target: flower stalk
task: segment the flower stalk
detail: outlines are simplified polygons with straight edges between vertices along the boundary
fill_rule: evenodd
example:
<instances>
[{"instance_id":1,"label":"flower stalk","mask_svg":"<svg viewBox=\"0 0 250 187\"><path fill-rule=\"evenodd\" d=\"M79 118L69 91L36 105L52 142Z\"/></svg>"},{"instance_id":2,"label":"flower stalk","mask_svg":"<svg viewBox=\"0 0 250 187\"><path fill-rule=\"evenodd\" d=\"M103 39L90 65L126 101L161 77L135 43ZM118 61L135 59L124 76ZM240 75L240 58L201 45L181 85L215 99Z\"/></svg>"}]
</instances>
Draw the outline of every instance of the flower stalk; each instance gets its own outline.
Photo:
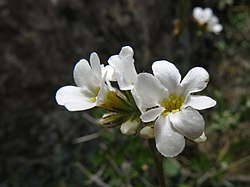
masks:
<instances>
[{"instance_id":1,"label":"flower stalk","mask_svg":"<svg viewBox=\"0 0 250 187\"><path fill-rule=\"evenodd\" d=\"M148 142L151 153L154 161L155 167L157 171L157 175L158 181L160 187L165 187L167 186L166 183L163 167L163 161L164 157L160 155L155 146L155 140L153 137L152 139L148 139Z\"/></svg>"}]
</instances>

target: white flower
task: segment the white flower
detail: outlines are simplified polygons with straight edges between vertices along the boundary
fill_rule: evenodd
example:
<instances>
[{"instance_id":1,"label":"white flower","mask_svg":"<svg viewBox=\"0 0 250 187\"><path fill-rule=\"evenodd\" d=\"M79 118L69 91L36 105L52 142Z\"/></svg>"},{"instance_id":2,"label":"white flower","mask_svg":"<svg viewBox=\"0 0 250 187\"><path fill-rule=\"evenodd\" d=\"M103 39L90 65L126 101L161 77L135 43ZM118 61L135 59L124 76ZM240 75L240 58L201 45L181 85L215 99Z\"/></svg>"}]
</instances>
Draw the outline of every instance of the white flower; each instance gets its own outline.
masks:
<instances>
[{"instance_id":1,"label":"white flower","mask_svg":"<svg viewBox=\"0 0 250 187\"><path fill-rule=\"evenodd\" d=\"M137 78L137 73L134 66L134 61L133 57L134 53L132 48L128 46L126 46L122 48L119 54L120 55L114 55L109 58L108 63L113 67L114 71L114 78L118 83L120 89L123 90L130 90L133 88Z\"/></svg>"},{"instance_id":2,"label":"white flower","mask_svg":"<svg viewBox=\"0 0 250 187\"><path fill-rule=\"evenodd\" d=\"M202 9L201 7L195 7L193 10L193 16L196 21L201 25L203 25L208 22L208 20L212 17L213 13L213 11L209 8Z\"/></svg>"},{"instance_id":3,"label":"white flower","mask_svg":"<svg viewBox=\"0 0 250 187\"><path fill-rule=\"evenodd\" d=\"M94 107L100 104L103 99L107 93L107 86L103 83L105 83L105 78L106 76L102 74L101 69L100 61L98 56L95 52L90 55L90 66L87 60L81 59L75 66L73 74L74 80L77 86L66 86L59 89L56 94L56 100L58 104L66 107L70 111L77 111L86 110Z\"/></svg>"},{"instance_id":4,"label":"white flower","mask_svg":"<svg viewBox=\"0 0 250 187\"><path fill-rule=\"evenodd\" d=\"M200 7L195 7L193 10L193 17L197 22L200 26L201 26L205 25L205 28L210 32L215 32L213 33L217 34L223 30L223 26L220 24L218 19L213 13L212 9L208 8L203 9Z\"/></svg>"},{"instance_id":5,"label":"white flower","mask_svg":"<svg viewBox=\"0 0 250 187\"><path fill-rule=\"evenodd\" d=\"M223 30L223 27L220 23L219 25L219 21L217 17L215 16L213 16L208 20L207 25L207 29L209 32L213 32L217 34Z\"/></svg>"},{"instance_id":6,"label":"white flower","mask_svg":"<svg viewBox=\"0 0 250 187\"><path fill-rule=\"evenodd\" d=\"M177 68L171 63L163 60L154 62L152 66L154 76L147 73L142 73L138 75L134 90L140 99L142 107L146 109L141 116L142 122L148 122L156 120L155 123L154 130L157 150L163 155L169 157L176 156L184 149L185 143L184 137L194 140L203 135L205 122L201 114L196 110L201 110L215 106L216 101L206 96L194 95L192 94L201 91L206 87L209 80L209 75L205 69L198 67L191 69L181 82L181 76Z\"/></svg>"}]
</instances>

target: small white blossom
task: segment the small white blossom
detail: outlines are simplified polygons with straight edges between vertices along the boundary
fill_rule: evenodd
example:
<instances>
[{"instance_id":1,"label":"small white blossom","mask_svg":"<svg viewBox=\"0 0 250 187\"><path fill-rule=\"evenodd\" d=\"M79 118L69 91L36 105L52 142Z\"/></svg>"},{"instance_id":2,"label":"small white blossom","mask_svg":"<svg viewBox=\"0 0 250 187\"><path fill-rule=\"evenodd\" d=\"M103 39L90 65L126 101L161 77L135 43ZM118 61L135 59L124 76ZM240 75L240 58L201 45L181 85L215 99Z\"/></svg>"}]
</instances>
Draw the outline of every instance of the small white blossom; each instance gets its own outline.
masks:
<instances>
[{"instance_id":1,"label":"small white blossom","mask_svg":"<svg viewBox=\"0 0 250 187\"><path fill-rule=\"evenodd\" d=\"M56 94L56 100L58 104L66 107L70 111L80 111L89 109L94 107L100 104L100 99L103 99L107 93L108 90L105 84L105 75L102 74L101 69L100 61L98 56L95 52L90 55L90 65L86 59L81 59L75 66L73 73L74 80L77 86L65 86L59 89Z\"/></svg>"},{"instance_id":2,"label":"small white blossom","mask_svg":"<svg viewBox=\"0 0 250 187\"><path fill-rule=\"evenodd\" d=\"M137 78L137 73L134 66L134 61L133 57L134 53L133 49L129 46L125 46L124 48L123 46L119 54L120 55L114 55L109 58L108 62L110 66L114 69L114 73L113 78L114 79L118 82L119 88L122 90L130 90L133 88Z\"/></svg>"},{"instance_id":3,"label":"small white blossom","mask_svg":"<svg viewBox=\"0 0 250 187\"><path fill-rule=\"evenodd\" d=\"M177 68L171 63L163 60L154 62L152 66L154 76L148 73L142 73L138 75L136 85L135 83L134 92L139 96L142 107L147 109L141 112L143 112L141 116L142 121L145 122L155 121L154 134L158 151L163 155L169 157L176 156L184 149L185 143L184 137L193 140L197 139L203 134L205 122L201 114L196 110L203 110L215 106L216 102L212 99L210 97L198 95L194 95L192 94L201 91L206 87L209 80L209 75L205 69L198 67L191 69L181 82L181 76Z\"/></svg>"},{"instance_id":4,"label":"small white blossom","mask_svg":"<svg viewBox=\"0 0 250 187\"><path fill-rule=\"evenodd\" d=\"M216 16L212 16L207 23L207 30L211 32L213 32L217 34L223 30L223 27L220 23L219 25L219 21L217 17Z\"/></svg>"},{"instance_id":5,"label":"small white blossom","mask_svg":"<svg viewBox=\"0 0 250 187\"><path fill-rule=\"evenodd\" d=\"M212 9L208 8L203 9L200 7L195 7L193 10L193 16L196 21L201 25L206 24L209 20L212 17L213 13Z\"/></svg>"},{"instance_id":6,"label":"small white blossom","mask_svg":"<svg viewBox=\"0 0 250 187\"><path fill-rule=\"evenodd\" d=\"M200 26L204 26L208 32L215 32L213 33L217 34L223 30L223 26L220 24L218 19L213 13L212 9L208 8L203 9L200 7L195 7L193 10L193 17Z\"/></svg>"}]
</instances>

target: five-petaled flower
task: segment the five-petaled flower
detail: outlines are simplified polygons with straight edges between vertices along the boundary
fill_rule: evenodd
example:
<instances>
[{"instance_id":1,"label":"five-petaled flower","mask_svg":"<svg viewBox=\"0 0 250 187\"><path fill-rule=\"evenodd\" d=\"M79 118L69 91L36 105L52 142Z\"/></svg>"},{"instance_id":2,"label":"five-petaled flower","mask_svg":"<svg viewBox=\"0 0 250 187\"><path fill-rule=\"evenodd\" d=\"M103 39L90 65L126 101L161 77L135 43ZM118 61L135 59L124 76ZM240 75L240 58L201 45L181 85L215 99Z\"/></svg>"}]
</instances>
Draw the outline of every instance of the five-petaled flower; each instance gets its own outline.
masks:
<instances>
[{"instance_id":1,"label":"five-petaled flower","mask_svg":"<svg viewBox=\"0 0 250 187\"><path fill-rule=\"evenodd\" d=\"M77 86L65 86L59 89L56 94L56 100L58 104L66 107L70 111L80 111L89 109L101 104L106 95L108 91L107 85L105 84L105 80L106 74L102 73L102 66L100 65L100 61L98 56L95 52L90 55L90 66L87 60L81 59L75 66L73 74L74 80Z\"/></svg>"},{"instance_id":2,"label":"five-petaled flower","mask_svg":"<svg viewBox=\"0 0 250 187\"><path fill-rule=\"evenodd\" d=\"M185 143L185 137L192 140L201 139L204 137L204 127L205 123L203 117L197 110L203 110L215 106L216 102L212 99L210 97L192 94L203 90L207 86L209 79L209 75L206 70L200 67L195 67L189 71L181 82L181 76L178 69L170 62L162 60L154 62L152 66L154 76L148 73L142 73L138 75L134 89L134 93L136 93L140 101L140 108L143 108L141 118L143 122L148 122L155 121L154 130L154 134L158 151L163 155L167 157L172 157L178 155L184 149Z\"/></svg>"}]
</instances>

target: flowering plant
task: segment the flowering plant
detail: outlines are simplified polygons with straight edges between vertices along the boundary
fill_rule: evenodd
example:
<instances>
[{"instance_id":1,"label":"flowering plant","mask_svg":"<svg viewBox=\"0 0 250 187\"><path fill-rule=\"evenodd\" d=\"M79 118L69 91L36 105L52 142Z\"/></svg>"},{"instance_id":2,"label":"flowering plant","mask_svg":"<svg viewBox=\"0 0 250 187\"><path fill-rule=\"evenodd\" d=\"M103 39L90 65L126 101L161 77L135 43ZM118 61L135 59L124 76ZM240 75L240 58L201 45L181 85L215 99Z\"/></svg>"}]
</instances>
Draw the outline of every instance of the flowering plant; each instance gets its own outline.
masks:
<instances>
[{"instance_id":1,"label":"flowering plant","mask_svg":"<svg viewBox=\"0 0 250 187\"><path fill-rule=\"evenodd\" d=\"M128 135L134 135L138 133L143 137L148 139L155 138L156 146L157 150L165 157L172 157L181 153L185 146L185 137L196 142L201 142L207 140L204 131L205 123L203 117L198 111L215 106L216 102L210 97L198 95L194 95L194 93L201 91L207 86L209 79L209 75L207 71L200 67L195 67L189 71L182 81L179 71L174 64L164 60L154 62L152 66L153 74L145 73L136 74L133 57L134 53L132 47L126 46L121 49L120 54L111 56L108 61L108 66L101 65L97 54L93 52L90 56L90 66L87 60L83 59L78 62L75 66L73 75L77 86L65 86L59 89L56 94L56 100L59 105L63 105L70 111L80 111L89 109L97 106L106 109L107 113L104 114L100 121L101 124L106 127L112 127L119 126L122 133ZM113 82L118 82L118 88L112 86Z\"/></svg>"}]
</instances>

